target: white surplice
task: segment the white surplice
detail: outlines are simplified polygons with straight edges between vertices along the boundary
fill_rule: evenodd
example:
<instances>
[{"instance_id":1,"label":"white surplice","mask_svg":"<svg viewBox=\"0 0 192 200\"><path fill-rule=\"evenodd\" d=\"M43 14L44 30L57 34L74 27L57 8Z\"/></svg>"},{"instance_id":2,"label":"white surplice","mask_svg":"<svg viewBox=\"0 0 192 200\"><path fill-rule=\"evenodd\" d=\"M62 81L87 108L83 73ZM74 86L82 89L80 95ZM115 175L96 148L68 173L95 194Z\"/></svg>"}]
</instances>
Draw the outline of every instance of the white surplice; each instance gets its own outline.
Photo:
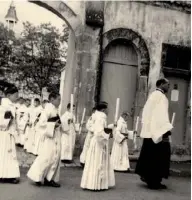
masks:
<instances>
[{"instance_id":1,"label":"white surplice","mask_svg":"<svg viewBox=\"0 0 192 200\"><path fill-rule=\"evenodd\" d=\"M16 123L15 119L16 111L15 105L7 98L3 98L1 103L0 110L0 178L18 178L20 177L19 164L17 159L15 143L15 136L17 135L16 128ZM11 123L10 126L7 126L7 121L9 120L4 119L4 115L6 111L11 111L12 114L14 118Z\"/></svg>"},{"instance_id":2,"label":"white surplice","mask_svg":"<svg viewBox=\"0 0 192 200\"><path fill-rule=\"evenodd\" d=\"M83 150L80 156L80 163L84 164L86 159L88 148L89 150L90 143L93 136L93 132L94 116L94 112L92 115L88 120L86 126L86 128L88 132L86 136L83 148Z\"/></svg>"},{"instance_id":3,"label":"white surplice","mask_svg":"<svg viewBox=\"0 0 192 200\"><path fill-rule=\"evenodd\" d=\"M127 122L121 117L120 117L117 123L117 127L116 127L114 135L114 139L111 156L111 161L114 168L114 170L121 171L125 171L129 169L130 167L129 159L128 146L127 139L125 139L125 137L122 133L128 134L134 131L129 131L127 127Z\"/></svg>"},{"instance_id":4,"label":"white surplice","mask_svg":"<svg viewBox=\"0 0 192 200\"><path fill-rule=\"evenodd\" d=\"M39 124L39 129L40 131L40 127L42 132L45 138L44 137L44 142L41 148L41 150L38 156L35 160L30 169L27 175L32 181L37 182L43 182L45 178L49 181L54 180L52 181L58 182L59 180L60 170L60 166L61 144L61 127L55 128L55 122L48 122L49 117L50 118L55 117L58 115L58 110L53 104L49 103L48 103L45 108L40 119Z\"/></svg>"},{"instance_id":5,"label":"white surplice","mask_svg":"<svg viewBox=\"0 0 192 200\"><path fill-rule=\"evenodd\" d=\"M94 190L100 190L107 189L111 187L115 186L115 179L113 167L110 161L109 148L109 134L104 133L104 129L106 126L106 118L107 118L106 114L102 112L96 111L94 117L95 121L93 125L93 130L94 134L90 144L90 146L87 153L85 165L81 181L81 188L85 189Z\"/></svg>"},{"instance_id":6,"label":"white surplice","mask_svg":"<svg viewBox=\"0 0 192 200\"><path fill-rule=\"evenodd\" d=\"M153 92L148 99L144 107L142 115L142 128L140 136L142 138L152 138L153 142L156 143L162 141L162 135L169 131L173 128L172 124L170 123L168 111L168 100L164 93L158 90L157 90Z\"/></svg>"},{"instance_id":7,"label":"white surplice","mask_svg":"<svg viewBox=\"0 0 192 200\"><path fill-rule=\"evenodd\" d=\"M64 133L62 135L62 141L61 160L71 160L73 159L73 155L74 151L76 138L75 121L76 120L74 115L71 112L67 111L61 116L61 121ZM73 119L73 123L68 124L70 123L67 122L71 119Z\"/></svg>"}]
</instances>

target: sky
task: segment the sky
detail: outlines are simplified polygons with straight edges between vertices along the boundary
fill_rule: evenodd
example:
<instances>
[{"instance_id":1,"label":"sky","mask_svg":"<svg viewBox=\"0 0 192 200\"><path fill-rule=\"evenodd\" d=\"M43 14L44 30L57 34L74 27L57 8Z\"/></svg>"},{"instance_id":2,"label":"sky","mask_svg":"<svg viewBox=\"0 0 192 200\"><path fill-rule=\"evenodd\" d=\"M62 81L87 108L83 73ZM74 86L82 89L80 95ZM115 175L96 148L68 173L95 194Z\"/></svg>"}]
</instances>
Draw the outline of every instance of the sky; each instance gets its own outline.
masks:
<instances>
[{"instance_id":1,"label":"sky","mask_svg":"<svg viewBox=\"0 0 192 200\"><path fill-rule=\"evenodd\" d=\"M23 28L22 23L26 21L28 21L34 24L34 25L38 25L42 23L49 23L49 22L60 30L61 33L62 31L62 27L65 22L57 16L51 12L47 10L46 9L29 2L26 1L28 0L15 0L14 3L14 4L16 8L17 16L19 20L15 28L15 32L18 36L21 33ZM11 4L12 0L0 0L0 22L6 23L5 22L5 17L9 8L10 4Z\"/></svg>"}]
</instances>

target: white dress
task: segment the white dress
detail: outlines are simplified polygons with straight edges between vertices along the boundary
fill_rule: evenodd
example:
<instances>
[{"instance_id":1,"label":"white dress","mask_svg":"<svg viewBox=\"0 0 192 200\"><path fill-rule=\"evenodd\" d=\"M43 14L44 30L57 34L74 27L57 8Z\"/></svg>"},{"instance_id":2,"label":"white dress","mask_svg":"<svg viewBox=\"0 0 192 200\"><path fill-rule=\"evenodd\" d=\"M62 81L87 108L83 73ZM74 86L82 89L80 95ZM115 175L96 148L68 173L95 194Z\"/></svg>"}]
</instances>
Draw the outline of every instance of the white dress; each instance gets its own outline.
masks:
<instances>
[{"instance_id":1,"label":"white dress","mask_svg":"<svg viewBox=\"0 0 192 200\"><path fill-rule=\"evenodd\" d=\"M129 169L130 167L129 159L128 156L129 156L128 149L128 145L127 141L122 133L128 134L134 131L128 131L127 126L127 124L125 120L121 117L120 118L117 123L117 127L116 127L114 135L114 139L111 156L111 161L113 165L114 169L114 170L121 171L125 171Z\"/></svg>"},{"instance_id":2,"label":"white dress","mask_svg":"<svg viewBox=\"0 0 192 200\"><path fill-rule=\"evenodd\" d=\"M4 98L0 107L0 178L18 178L20 177L19 164L17 159L15 143L16 127L15 114L16 110L15 106L9 99L5 98ZM9 127L7 125L7 120L4 119L4 113L7 111L11 111L12 114L14 118Z\"/></svg>"},{"instance_id":3,"label":"white dress","mask_svg":"<svg viewBox=\"0 0 192 200\"><path fill-rule=\"evenodd\" d=\"M75 121L75 116L70 113L72 112L66 111L61 117L61 121L64 133L62 135L62 145L61 156L61 160L73 160L73 156L75 145L76 138ZM73 119L73 123L68 124L68 120L71 120L69 119Z\"/></svg>"},{"instance_id":4,"label":"white dress","mask_svg":"<svg viewBox=\"0 0 192 200\"><path fill-rule=\"evenodd\" d=\"M85 165L81 181L81 188L85 189L94 190L100 190L109 189L109 187L111 187L115 186L115 180L114 171L111 163L110 162L109 148L108 146L109 138L109 134L104 133L104 129L106 126L106 115L102 112L96 111L94 116L95 120L93 127L94 135L91 141L90 146L87 153Z\"/></svg>"},{"instance_id":5,"label":"white dress","mask_svg":"<svg viewBox=\"0 0 192 200\"><path fill-rule=\"evenodd\" d=\"M80 163L84 164L86 159L87 154L90 144L91 140L93 137L93 130L94 116L94 112L92 115L88 120L86 125L86 129L88 130L87 136L86 136L83 148L83 150L80 156Z\"/></svg>"},{"instance_id":6,"label":"white dress","mask_svg":"<svg viewBox=\"0 0 192 200\"><path fill-rule=\"evenodd\" d=\"M43 145L39 154L32 165L27 174L28 178L35 182L43 182L45 178L49 181L54 180L52 181L58 182L59 180L60 170L60 166L61 144L61 127L55 128L55 122L47 122L49 118L50 118L54 117L58 115L58 110L53 104L49 103L48 103L45 108L40 119L39 124L39 129L41 126L41 131L43 132L45 139Z\"/></svg>"}]
</instances>

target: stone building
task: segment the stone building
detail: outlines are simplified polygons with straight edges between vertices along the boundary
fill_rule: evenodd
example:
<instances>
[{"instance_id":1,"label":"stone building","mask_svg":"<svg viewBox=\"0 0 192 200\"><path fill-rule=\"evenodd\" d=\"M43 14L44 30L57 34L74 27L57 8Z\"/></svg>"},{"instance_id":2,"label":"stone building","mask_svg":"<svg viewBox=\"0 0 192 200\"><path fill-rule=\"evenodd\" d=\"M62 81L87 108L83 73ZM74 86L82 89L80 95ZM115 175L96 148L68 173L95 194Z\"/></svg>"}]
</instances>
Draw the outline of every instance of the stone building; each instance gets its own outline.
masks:
<instances>
[{"instance_id":1,"label":"stone building","mask_svg":"<svg viewBox=\"0 0 192 200\"><path fill-rule=\"evenodd\" d=\"M124 110L129 111L132 115L129 121L129 128L135 127L136 116L141 116L142 110L148 95L155 89L156 80L160 77L164 76L170 80L170 92L168 96L170 103L170 119L173 113L176 113L175 124L172 137L173 145L183 145L187 149L190 145L191 136L190 132L190 101L191 41L191 2L183 1L142 1L95 1L91 2L57 1L52 2L46 1L30 1L53 12L65 21L71 29L69 40L69 47L63 87L62 103L62 113L70 99L70 94L74 92L77 109L77 117L81 118L84 106L87 110L86 116L89 116L92 107L100 100L106 100L109 104L109 123L113 123L114 118L116 98L120 98L120 112Z\"/></svg>"}]
</instances>

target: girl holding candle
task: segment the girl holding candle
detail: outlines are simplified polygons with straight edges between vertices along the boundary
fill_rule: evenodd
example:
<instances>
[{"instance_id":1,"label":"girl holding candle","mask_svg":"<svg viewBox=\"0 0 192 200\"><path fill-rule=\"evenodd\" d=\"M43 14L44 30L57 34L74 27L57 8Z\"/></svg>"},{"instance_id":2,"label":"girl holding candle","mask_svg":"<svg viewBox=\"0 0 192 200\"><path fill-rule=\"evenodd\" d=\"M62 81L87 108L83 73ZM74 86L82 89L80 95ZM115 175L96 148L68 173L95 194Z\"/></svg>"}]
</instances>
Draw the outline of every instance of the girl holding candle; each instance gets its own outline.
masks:
<instances>
[{"instance_id":1,"label":"girl holding candle","mask_svg":"<svg viewBox=\"0 0 192 200\"><path fill-rule=\"evenodd\" d=\"M107 107L108 107L106 103L100 103L97 107L97 111L95 112L94 117L95 120L92 129L93 127L93 137L90 143L90 146L87 153L85 165L81 181L81 188L91 190L97 191L100 190L106 190L110 188L111 187L115 186L115 180L113 168L110 161L109 149L108 147L109 143L109 139L112 133L108 134L104 131L106 127L107 123Z\"/></svg>"}]
</instances>

